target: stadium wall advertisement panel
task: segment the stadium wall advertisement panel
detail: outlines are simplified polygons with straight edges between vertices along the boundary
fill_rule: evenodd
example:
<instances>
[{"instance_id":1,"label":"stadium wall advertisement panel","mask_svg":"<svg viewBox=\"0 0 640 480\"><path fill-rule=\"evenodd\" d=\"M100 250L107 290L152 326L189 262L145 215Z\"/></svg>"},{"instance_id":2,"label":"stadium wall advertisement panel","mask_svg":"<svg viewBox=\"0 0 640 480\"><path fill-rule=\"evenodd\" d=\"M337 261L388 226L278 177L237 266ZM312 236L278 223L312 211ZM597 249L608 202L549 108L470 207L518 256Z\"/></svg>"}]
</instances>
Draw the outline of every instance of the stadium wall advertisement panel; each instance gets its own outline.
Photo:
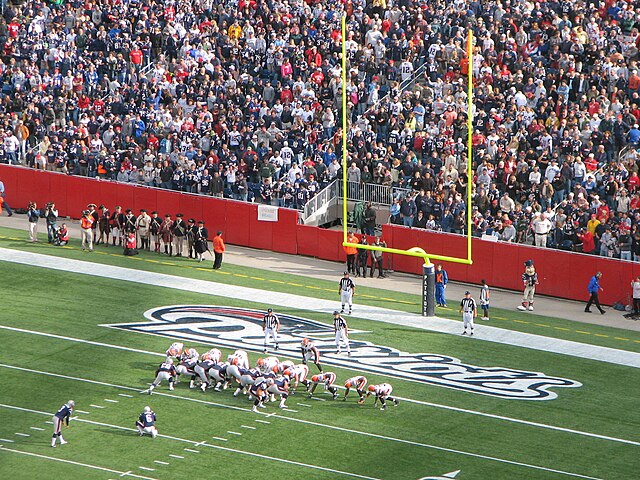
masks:
<instances>
[{"instance_id":1,"label":"stadium wall advertisement panel","mask_svg":"<svg viewBox=\"0 0 640 480\"><path fill-rule=\"evenodd\" d=\"M224 230L228 243L314 257L332 261L344 262L346 257L343 250L341 232L299 225L297 212L284 209L279 210L279 221L270 223L270 230L257 220L257 205L246 203L124 184L0 164L0 178L5 184L7 202L14 208L26 208L29 201L35 201L41 206L50 201L55 202L61 216L79 217L81 211L90 203L103 204L112 210L118 204L124 208L156 210L161 214L182 212L186 217L203 218L210 232ZM590 278L597 271L603 271L601 301L609 305L621 300L626 304L631 280L640 274L640 264L595 256L540 248L524 245L489 242L473 238L473 265L466 265L443 262L452 280L479 284L483 277L492 287L521 290L522 286L521 277L524 260L533 259L540 278L539 293L562 298L587 301L588 296L586 287ZM395 248L408 248L418 246L435 255L464 256L466 242L463 236L416 229L393 225L383 225L383 237L389 246ZM392 255L389 264L393 270L421 275L422 271L422 259Z\"/></svg>"}]
</instances>

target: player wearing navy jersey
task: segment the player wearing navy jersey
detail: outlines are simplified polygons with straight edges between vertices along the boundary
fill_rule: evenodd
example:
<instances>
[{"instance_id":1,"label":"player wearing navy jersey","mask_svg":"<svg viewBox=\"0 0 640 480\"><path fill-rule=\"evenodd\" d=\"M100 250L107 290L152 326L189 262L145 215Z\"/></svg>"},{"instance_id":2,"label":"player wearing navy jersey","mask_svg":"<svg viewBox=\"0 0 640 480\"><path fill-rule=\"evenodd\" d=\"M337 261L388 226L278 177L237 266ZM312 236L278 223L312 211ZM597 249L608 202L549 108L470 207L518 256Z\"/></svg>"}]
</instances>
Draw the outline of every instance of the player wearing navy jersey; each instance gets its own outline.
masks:
<instances>
[{"instance_id":1,"label":"player wearing navy jersey","mask_svg":"<svg viewBox=\"0 0 640 480\"><path fill-rule=\"evenodd\" d=\"M228 386L229 379L227 376L227 368L229 365L227 362L219 364L215 364L209 369L208 374L210 378L216 382L214 389L216 391L220 391L221 385L225 390Z\"/></svg>"},{"instance_id":2,"label":"player wearing navy jersey","mask_svg":"<svg viewBox=\"0 0 640 480\"><path fill-rule=\"evenodd\" d=\"M209 371L215 364L209 352L202 354L198 363L194 368L194 371L199 377L202 383L201 382L200 388L204 393L210 384L208 374Z\"/></svg>"},{"instance_id":3,"label":"player wearing navy jersey","mask_svg":"<svg viewBox=\"0 0 640 480\"><path fill-rule=\"evenodd\" d=\"M277 315L273 313L273 309L269 308L263 318L264 344L264 353L267 353L267 345L270 337L272 338L275 344L275 348L277 351L279 347L278 343L277 334L280 328L280 323Z\"/></svg>"},{"instance_id":4,"label":"player wearing navy jersey","mask_svg":"<svg viewBox=\"0 0 640 480\"><path fill-rule=\"evenodd\" d=\"M61 434L62 422L69 426L70 417L73 410L75 406L75 402L72 400L70 400L62 406L59 409L53 416L53 427L54 429L51 442L51 447L56 447L56 438L60 443L62 445L69 443L65 441Z\"/></svg>"},{"instance_id":5,"label":"player wearing navy jersey","mask_svg":"<svg viewBox=\"0 0 640 480\"><path fill-rule=\"evenodd\" d=\"M349 357L351 355L349 342L348 335L348 328L346 320L342 317L338 311L334 311L333 314L334 318L333 318L335 337L336 350L336 354L341 354L341 344L343 341L346 345L347 352Z\"/></svg>"},{"instance_id":6,"label":"player wearing navy jersey","mask_svg":"<svg viewBox=\"0 0 640 480\"><path fill-rule=\"evenodd\" d=\"M460 311L463 315L464 329L462 335L466 335L468 325L470 328L470 335L473 336L474 330L474 319L477 315L477 308L475 300L471 297L471 293L466 290L465 295L460 304Z\"/></svg>"},{"instance_id":7,"label":"player wearing navy jersey","mask_svg":"<svg viewBox=\"0 0 640 480\"><path fill-rule=\"evenodd\" d=\"M154 389L163 381L161 380L167 380L169 384L169 390L173 390L176 374L176 370L174 364L173 358L169 357L157 368L156 373L156 377L154 381L149 388L149 389L142 393L146 393L151 394Z\"/></svg>"},{"instance_id":8,"label":"player wearing navy jersey","mask_svg":"<svg viewBox=\"0 0 640 480\"><path fill-rule=\"evenodd\" d=\"M386 410L386 400L389 400L393 402L396 407L399 403L398 399L390 396L393 390L391 385L387 383L384 383L376 385L371 385L368 387L368 391L366 395L367 399L371 394L375 395L374 408L377 404L378 400L380 401L382 406L381 410Z\"/></svg>"},{"instance_id":9,"label":"player wearing navy jersey","mask_svg":"<svg viewBox=\"0 0 640 480\"><path fill-rule=\"evenodd\" d=\"M142 436L146 433L150 434L154 438L157 436L158 432L155 426L156 416L149 406L145 406L143 411L136 422L136 426L138 430L140 436Z\"/></svg>"},{"instance_id":10,"label":"player wearing navy jersey","mask_svg":"<svg viewBox=\"0 0 640 480\"><path fill-rule=\"evenodd\" d=\"M175 384L179 382L179 376L184 374L187 375L191 375L190 381L189 388L194 388L196 375L195 368L197 364L199 359L199 355L197 351L193 348L188 348L182 353L181 358L180 364L175 368L176 374L176 380Z\"/></svg>"},{"instance_id":11,"label":"player wearing navy jersey","mask_svg":"<svg viewBox=\"0 0 640 480\"><path fill-rule=\"evenodd\" d=\"M274 380L274 383L267 388L267 392L272 395L272 401L274 401L274 395L280 395L280 401L279 408L283 409L288 408L285 403L288 397L289 393L289 379L286 377L279 377Z\"/></svg>"},{"instance_id":12,"label":"player wearing navy jersey","mask_svg":"<svg viewBox=\"0 0 640 480\"><path fill-rule=\"evenodd\" d=\"M333 385L337 377L335 373L331 372L326 372L324 373L312 376L311 381L309 385L309 393L308 398L312 397L318 384L323 383L325 389L329 391L333 396L334 401L338 395L338 390Z\"/></svg>"},{"instance_id":13,"label":"player wearing navy jersey","mask_svg":"<svg viewBox=\"0 0 640 480\"><path fill-rule=\"evenodd\" d=\"M353 296L355 292L355 285L353 281L349 278L349 273L345 271L342 278L339 283L339 292L341 299L341 303L342 307L340 313L344 313L345 303L349 308L348 314L352 314L352 302Z\"/></svg>"},{"instance_id":14,"label":"player wearing navy jersey","mask_svg":"<svg viewBox=\"0 0 640 480\"><path fill-rule=\"evenodd\" d=\"M358 403L364 403L364 398L365 393L364 388L367 383L367 378L364 376L355 376L357 377L352 377L346 380L344 384L345 388L345 393L342 401L346 401L348 394L353 387L359 395L359 399Z\"/></svg>"},{"instance_id":15,"label":"player wearing navy jersey","mask_svg":"<svg viewBox=\"0 0 640 480\"><path fill-rule=\"evenodd\" d=\"M268 397L267 389L275 383L273 379L266 379L262 377L260 380L255 382L249 389L250 396L254 399L254 405L252 408L252 412L258 413L258 407L265 408L264 402L267 401Z\"/></svg>"},{"instance_id":16,"label":"player wearing navy jersey","mask_svg":"<svg viewBox=\"0 0 640 480\"><path fill-rule=\"evenodd\" d=\"M324 372L320 363L320 354L319 350L308 338L304 338L301 342L302 363L306 365L307 361L311 360L316 366L321 373Z\"/></svg>"}]
</instances>

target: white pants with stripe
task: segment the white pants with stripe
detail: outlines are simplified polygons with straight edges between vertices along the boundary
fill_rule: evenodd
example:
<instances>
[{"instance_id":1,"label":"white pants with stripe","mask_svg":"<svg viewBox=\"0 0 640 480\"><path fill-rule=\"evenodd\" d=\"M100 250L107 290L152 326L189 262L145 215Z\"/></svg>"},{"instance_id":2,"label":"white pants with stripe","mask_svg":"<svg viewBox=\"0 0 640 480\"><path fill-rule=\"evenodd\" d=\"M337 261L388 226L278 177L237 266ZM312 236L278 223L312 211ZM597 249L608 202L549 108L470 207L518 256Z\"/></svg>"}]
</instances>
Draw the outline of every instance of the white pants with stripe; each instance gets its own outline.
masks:
<instances>
[{"instance_id":1,"label":"white pants with stripe","mask_svg":"<svg viewBox=\"0 0 640 480\"><path fill-rule=\"evenodd\" d=\"M346 346L347 352L350 352L350 346L349 341L346 330L342 328L339 328L335 333L335 338L336 348L339 352L341 349L341 341L342 343L343 341Z\"/></svg>"},{"instance_id":2,"label":"white pants with stripe","mask_svg":"<svg viewBox=\"0 0 640 480\"><path fill-rule=\"evenodd\" d=\"M346 304L348 305L350 310L352 309L352 299L353 295L351 290L341 290L341 303L344 308L345 303Z\"/></svg>"},{"instance_id":3,"label":"white pants with stripe","mask_svg":"<svg viewBox=\"0 0 640 480\"><path fill-rule=\"evenodd\" d=\"M472 330L474 327L474 318L473 313L468 313L464 312L463 316L464 327L465 331L468 325Z\"/></svg>"},{"instance_id":4,"label":"white pants with stripe","mask_svg":"<svg viewBox=\"0 0 640 480\"><path fill-rule=\"evenodd\" d=\"M266 346L268 342L270 337L272 338L275 344L278 344L277 333L276 329L274 328L265 328L264 333L264 345Z\"/></svg>"}]
</instances>

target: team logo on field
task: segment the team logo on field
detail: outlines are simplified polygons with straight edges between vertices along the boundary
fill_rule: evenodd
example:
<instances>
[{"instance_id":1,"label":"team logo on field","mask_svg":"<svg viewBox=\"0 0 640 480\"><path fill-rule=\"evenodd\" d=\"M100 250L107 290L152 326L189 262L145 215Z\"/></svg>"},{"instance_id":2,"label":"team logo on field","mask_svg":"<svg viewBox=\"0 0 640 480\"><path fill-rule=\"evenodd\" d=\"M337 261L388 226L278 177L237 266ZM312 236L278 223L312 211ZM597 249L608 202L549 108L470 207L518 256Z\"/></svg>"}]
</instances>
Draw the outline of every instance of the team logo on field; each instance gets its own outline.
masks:
<instances>
[{"instance_id":1,"label":"team logo on field","mask_svg":"<svg viewBox=\"0 0 640 480\"><path fill-rule=\"evenodd\" d=\"M333 326L312 320L279 313L280 325L278 355L300 358L299 348L301 339L307 337L314 341L322 353L322 363L470 392L509 399L532 400L547 400L556 398L557 394L550 389L557 387L580 387L580 383L572 380L547 376L543 373L518 370L500 367L483 367L466 364L455 358L444 355L428 353L409 353L353 338L365 332L350 329L352 356L336 355ZM186 305L158 307L144 313L149 322L104 325L109 327L163 336L188 342L194 342L230 348L239 348L259 351L263 350L264 334L262 328L263 311L230 307Z\"/></svg>"}]
</instances>

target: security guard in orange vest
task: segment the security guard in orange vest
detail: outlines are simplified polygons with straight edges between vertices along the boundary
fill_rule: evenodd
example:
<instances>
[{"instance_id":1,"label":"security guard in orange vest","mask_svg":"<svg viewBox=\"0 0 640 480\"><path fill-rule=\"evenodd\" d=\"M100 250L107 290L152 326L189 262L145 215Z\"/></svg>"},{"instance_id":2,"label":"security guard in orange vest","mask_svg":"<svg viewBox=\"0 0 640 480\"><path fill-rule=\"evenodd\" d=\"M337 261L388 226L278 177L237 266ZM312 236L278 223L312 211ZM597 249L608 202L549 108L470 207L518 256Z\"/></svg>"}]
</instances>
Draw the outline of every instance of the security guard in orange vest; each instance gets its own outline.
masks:
<instances>
[{"instance_id":1,"label":"security guard in orange vest","mask_svg":"<svg viewBox=\"0 0 640 480\"><path fill-rule=\"evenodd\" d=\"M350 273L355 273L355 262L358 251L356 247L344 246L344 250L347 256L347 271ZM349 243L356 244L360 243L358 237L351 231L348 232L347 241Z\"/></svg>"}]
</instances>

